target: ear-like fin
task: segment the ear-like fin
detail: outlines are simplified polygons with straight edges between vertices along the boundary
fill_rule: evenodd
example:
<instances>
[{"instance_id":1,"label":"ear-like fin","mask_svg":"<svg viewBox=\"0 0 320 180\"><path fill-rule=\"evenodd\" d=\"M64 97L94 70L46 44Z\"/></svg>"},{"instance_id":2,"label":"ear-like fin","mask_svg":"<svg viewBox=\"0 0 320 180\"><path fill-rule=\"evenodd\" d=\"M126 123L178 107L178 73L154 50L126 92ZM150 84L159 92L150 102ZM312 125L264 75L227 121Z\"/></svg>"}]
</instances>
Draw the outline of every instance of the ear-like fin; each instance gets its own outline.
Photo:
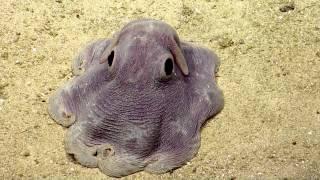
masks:
<instances>
[{"instance_id":1,"label":"ear-like fin","mask_svg":"<svg viewBox=\"0 0 320 180\"><path fill-rule=\"evenodd\" d=\"M187 63L183 54L180 47L178 46L178 42L177 42L174 37L173 43L169 48L174 57L176 63L184 75L188 75L189 73L189 71Z\"/></svg>"},{"instance_id":2,"label":"ear-like fin","mask_svg":"<svg viewBox=\"0 0 320 180\"><path fill-rule=\"evenodd\" d=\"M111 43L106 49L101 56L100 63L100 64L105 63L108 59L108 57L116 45L118 44L120 33L116 33L114 36L113 41L112 39Z\"/></svg>"}]
</instances>

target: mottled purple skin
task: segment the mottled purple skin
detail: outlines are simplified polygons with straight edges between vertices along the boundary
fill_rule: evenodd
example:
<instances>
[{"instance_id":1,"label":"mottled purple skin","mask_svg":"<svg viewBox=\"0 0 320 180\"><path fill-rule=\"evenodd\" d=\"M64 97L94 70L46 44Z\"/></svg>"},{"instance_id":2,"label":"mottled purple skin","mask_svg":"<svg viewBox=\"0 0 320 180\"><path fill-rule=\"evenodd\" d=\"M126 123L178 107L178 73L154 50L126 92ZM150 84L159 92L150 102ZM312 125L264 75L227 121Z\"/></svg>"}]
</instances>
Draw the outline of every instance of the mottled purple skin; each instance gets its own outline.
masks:
<instances>
[{"instance_id":1,"label":"mottled purple skin","mask_svg":"<svg viewBox=\"0 0 320 180\"><path fill-rule=\"evenodd\" d=\"M117 43L114 47L114 57L112 62L106 61L101 61L103 54L108 48L114 39L102 39L91 44L83 50L73 63L74 78L61 88L49 100L49 112L52 118L58 123L69 128L65 140L66 152L72 155L81 164L87 167L99 167L102 172L110 176L119 177L143 170L154 173L163 173L181 166L194 157L200 147L200 128L205 121L222 110L224 102L222 93L216 85L215 74L219 66L219 61L216 55L207 49L194 46L184 42L180 42L176 32L168 25L160 21L150 20L138 20L130 23L122 29ZM171 36L178 45L187 63L189 73L186 76L176 64L175 54L168 50L168 45L173 43ZM165 75L165 62L168 58L173 60L172 74Z\"/></svg>"}]
</instances>

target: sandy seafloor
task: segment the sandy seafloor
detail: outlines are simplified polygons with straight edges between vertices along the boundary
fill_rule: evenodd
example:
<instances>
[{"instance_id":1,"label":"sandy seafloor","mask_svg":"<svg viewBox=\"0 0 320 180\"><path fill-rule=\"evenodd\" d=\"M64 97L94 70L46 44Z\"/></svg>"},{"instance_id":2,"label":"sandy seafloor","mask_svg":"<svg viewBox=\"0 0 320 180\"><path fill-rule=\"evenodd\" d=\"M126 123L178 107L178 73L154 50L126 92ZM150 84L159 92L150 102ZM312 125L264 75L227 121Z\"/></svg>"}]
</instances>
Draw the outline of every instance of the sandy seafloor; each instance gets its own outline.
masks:
<instances>
[{"instance_id":1,"label":"sandy seafloor","mask_svg":"<svg viewBox=\"0 0 320 180\"><path fill-rule=\"evenodd\" d=\"M147 1L137 0L133 1L107 0L96 1L86 0L34 0L1 0L0 12L0 179L109 179L96 169L85 168L72 162L66 157L63 145L63 140L66 130L52 121L47 112L47 101L50 94L71 77L71 60L88 41L108 37L129 21L137 18L146 17L164 20L175 28L182 39L212 49L221 58L221 64L218 82L225 95L225 109L204 127L201 134L201 145L198 155L189 163L171 173L160 175L154 175L142 172L126 177L128 179L299 179L320 179L320 0L295 1L279 0L221 0Z\"/></svg>"}]
</instances>

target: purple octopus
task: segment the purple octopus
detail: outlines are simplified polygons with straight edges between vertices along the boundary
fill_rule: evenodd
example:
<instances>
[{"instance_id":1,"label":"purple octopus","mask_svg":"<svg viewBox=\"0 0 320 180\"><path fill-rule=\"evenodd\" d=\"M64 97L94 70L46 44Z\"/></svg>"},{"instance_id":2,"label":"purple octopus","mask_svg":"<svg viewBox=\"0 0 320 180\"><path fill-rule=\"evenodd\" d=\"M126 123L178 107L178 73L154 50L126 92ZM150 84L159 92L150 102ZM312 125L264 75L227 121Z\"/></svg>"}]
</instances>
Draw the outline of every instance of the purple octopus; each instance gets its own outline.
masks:
<instances>
[{"instance_id":1,"label":"purple octopus","mask_svg":"<svg viewBox=\"0 0 320 180\"><path fill-rule=\"evenodd\" d=\"M204 122L222 110L224 104L223 95L216 83L216 75L219 65L219 61L216 55L209 50L180 41L176 31L169 25L161 21L148 19L133 21L124 26L112 39L102 39L92 43L85 48L73 62L72 69L74 77L49 98L49 114L57 123L68 128L65 140L65 151L82 165L88 167L97 167L108 176L121 177L143 170L153 173L164 173L182 166L196 155L200 145L200 129Z\"/></svg>"}]
</instances>

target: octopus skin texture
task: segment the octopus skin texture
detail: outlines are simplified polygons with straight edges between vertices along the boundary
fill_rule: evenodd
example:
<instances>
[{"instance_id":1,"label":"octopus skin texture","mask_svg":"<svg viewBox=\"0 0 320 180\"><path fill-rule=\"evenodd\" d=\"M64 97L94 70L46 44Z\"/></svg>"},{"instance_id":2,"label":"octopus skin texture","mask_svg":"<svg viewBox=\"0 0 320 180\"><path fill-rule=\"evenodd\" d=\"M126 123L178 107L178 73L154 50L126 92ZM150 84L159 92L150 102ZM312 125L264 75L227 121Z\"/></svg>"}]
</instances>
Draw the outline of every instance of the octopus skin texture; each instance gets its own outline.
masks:
<instances>
[{"instance_id":1,"label":"octopus skin texture","mask_svg":"<svg viewBox=\"0 0 320 180\"><path fill-rule=\"evenodd\" d=\"M98 167L104 174L114 177L122 177L142 170L152 173L164 173L182 166L197 154L200 144L200 131L203 123L221 111L224 104L223 95L216 83L216 75L220 63L218 57L208 49L195 46L180 40L175 30L169 25L161 21L149 19L131 21L126 25L110 39L100 39L86 46L73 61L72 66L73 77L49 98L49 113L53 120L68 129L65 139L65 151L82 165L91 168Z\"/></svg>"}]
</instances>

